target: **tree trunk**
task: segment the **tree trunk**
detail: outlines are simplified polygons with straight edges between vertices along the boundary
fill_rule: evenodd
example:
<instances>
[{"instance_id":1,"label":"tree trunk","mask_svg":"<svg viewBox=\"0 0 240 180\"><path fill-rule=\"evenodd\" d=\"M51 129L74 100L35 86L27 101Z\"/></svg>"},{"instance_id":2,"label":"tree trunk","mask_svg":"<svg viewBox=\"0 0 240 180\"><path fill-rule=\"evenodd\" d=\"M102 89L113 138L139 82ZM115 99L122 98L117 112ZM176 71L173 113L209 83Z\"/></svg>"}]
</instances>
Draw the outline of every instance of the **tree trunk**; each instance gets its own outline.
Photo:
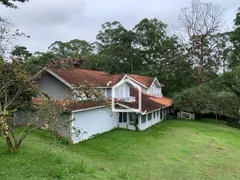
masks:
<instances>
[{"instance_id":1,"label":"tree trunk","mask_svg":"<svg viewBox=\"0 0 240 180\"><path fill-rule=\"evenodd\" d=\"M9 136L8 131L9 130L5 129L3 131L3 135L6 141L8 148L9 152L13 152L13 147L11 139Z\"/></svg>"},{"instance_id":2,"label":"tree trunk","mask_svg":"<svg viewBox=\"0 0 240 180\"><path fill-rule=\"evenodd\" d=\"M200 114L201 113L197 112L195 114L195 120L199 120L200 118Z\"/></svg>"},{"instance_id":3,"label":"tree trunk","mask_svg":"<svg viewBox=\"0 0 240 180\"><path fill-rule=\"evenodd\" d=\"M201 40L200 55L199 70L199 77L200 85L204 84L204 79L205 81L204 76L204 61L203 50L204 52L203 48L204 44L204 40L203 39Z\"/></svg>"},{"instance_id":4,"label":"tree trunk","mask_svg":"<svg viewBox=\"0 0 240 180\"><path fill-rule=\"evenodd\" d=\"M238 111L238 118L240 124L240 108Z\"/></svg>"}]
</instances>

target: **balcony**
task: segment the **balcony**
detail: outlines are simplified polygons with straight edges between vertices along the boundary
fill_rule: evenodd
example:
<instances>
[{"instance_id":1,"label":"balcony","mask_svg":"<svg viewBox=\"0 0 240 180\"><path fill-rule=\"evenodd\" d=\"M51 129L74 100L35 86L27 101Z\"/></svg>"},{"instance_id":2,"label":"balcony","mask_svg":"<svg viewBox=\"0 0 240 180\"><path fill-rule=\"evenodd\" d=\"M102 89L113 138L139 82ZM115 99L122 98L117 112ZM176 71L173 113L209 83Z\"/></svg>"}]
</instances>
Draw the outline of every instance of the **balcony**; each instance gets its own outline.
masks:
<instances>
[{"instance_id":1,"label":"balcony","mask_svg":"<svg viewBox=\"0 0 240 180\"><path fill-rule=\"evenodd\" d=\"M124 102L132 102L136 101L136 97L132 96L130 96L128 97L123 99Z\"/></svg>"}]
</instances>

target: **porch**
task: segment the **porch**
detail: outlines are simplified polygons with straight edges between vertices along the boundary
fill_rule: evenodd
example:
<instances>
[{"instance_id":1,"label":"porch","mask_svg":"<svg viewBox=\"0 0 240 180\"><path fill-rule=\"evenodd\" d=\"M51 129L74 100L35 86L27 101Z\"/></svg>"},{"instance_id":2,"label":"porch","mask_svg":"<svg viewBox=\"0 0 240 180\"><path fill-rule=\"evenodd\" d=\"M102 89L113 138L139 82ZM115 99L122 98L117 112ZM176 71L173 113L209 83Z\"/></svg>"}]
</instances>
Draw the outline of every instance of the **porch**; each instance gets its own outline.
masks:
<instances>
[{"instance_id":1,"label":"porch","mask_svg":"<svg viewBox=\"0 0 240 180\"><path fill-rule=\"evenodd\" d=\"M139 129L140 130L144 130L151 126L156 124L156 123L160 122L167 117L167 114L169 114L171 110L171 107L167 107L165 108L164 108L150 112L144 114L133 112L120 112L119 115L119 120L118 127L121 128L133 130L136 130L136 125Z\"/></svg>"}]
</instances>

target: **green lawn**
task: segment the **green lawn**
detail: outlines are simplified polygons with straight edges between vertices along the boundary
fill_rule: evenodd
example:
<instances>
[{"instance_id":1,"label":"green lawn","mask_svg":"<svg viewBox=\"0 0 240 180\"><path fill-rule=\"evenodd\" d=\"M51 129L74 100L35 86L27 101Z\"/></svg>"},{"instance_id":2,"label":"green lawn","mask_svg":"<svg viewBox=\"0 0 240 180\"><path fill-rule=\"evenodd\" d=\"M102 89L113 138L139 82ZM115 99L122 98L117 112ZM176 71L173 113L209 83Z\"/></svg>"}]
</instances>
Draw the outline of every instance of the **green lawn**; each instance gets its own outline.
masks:
<instances>
[{"instance_id":1,"label":"green lawn","mask_svg":"<svg viewBox=\"0 0 240 180\"><path fill-rule=\"evenodd\" d=\"M68 145L60 142L57 138L52 135L48 135L44 132L38 132L28 137L21 147L19 152L15 154L8 154L6 150L5 143L1 136L0 143L0 179L79 179L114 179L144 179L148 180L163 179L182 179L186 180L191 179L195 180L200 179L221 179L225 180L240 179L240 131L222 124L216 123L210 120L195 121L185 120L167 120L158 124L143 132L139 132L117 129L99 136L95 138L76 145Z\"/></svg>"}]
</instances>

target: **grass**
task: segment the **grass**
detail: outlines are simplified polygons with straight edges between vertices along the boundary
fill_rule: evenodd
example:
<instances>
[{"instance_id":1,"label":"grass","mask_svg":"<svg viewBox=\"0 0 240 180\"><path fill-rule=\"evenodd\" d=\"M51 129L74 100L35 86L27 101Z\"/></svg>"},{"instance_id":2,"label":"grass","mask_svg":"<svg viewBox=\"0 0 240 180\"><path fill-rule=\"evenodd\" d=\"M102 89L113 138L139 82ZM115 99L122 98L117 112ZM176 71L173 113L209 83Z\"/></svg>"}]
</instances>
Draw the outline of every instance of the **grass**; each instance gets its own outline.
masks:
<instances>
[{"instance_id":1,"label":"grass","mask_svg":"<svg viewBox=\"0 0 240 180\"><path fill-rule=\"evenodd\" d=\"M70 145L62 143L55 136L41 132L37 132L28 137L22 145L18 153L14 154L8 154L5 143L1 136L0 143L0 179L83 179L101 179L105 180L128 179L141 179L146 180L169 179L191 179L195 180L200 179L221 179L225 180L240 179L240 131L220 123L216 123L212 120L191 121L189 120L166 120L142 132L138 132L118 129L105 133L95 138L76 145Z\"/></svg>"}]
</instances>

